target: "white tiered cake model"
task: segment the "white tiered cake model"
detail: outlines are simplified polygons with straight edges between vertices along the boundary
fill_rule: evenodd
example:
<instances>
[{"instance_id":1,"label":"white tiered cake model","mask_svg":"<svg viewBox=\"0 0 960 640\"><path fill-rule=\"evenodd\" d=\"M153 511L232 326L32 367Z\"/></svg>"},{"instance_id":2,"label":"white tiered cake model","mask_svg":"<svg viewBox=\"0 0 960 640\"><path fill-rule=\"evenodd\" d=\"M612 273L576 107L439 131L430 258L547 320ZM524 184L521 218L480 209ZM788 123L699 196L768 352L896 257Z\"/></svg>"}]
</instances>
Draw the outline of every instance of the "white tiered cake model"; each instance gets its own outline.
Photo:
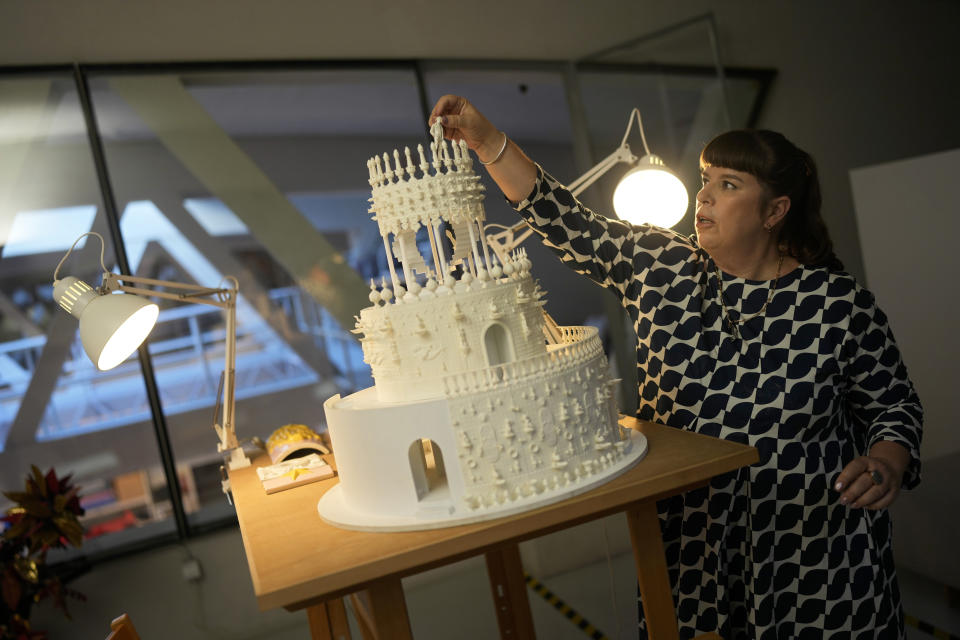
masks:
<instances>
[{"instance_id":1,"label":"white tiered cake model","mask_svg":"<svg viewBox=\"0 0 960 640\"><path fill-rule=\"evenodd\" d=\"M595 327L556 327L552 340L545 340L544 293L530 275L531 263L520 249L501 267L492 255L483 235L483 190L464 142L448 145L435 129L429 164L420 145L418 166L407 147L403 166L399 152L368 161L374 215L383 237L392 286L371 282L371 306L362 310L355 326L376 385L345 397L334 396L323 404L341 482L320 498L319 513L327 522L349 529L397 531L442 527L498 517L534 508L589 490L633 466L647 452L643 434L620 428L604 351ZM419 253L415 233L425 227L438 277ZM452 255L446 256L439 229L446 222L455 237ZM394 255L399 257L405 288L394 267Z\"/></svg>"}]
</instances>

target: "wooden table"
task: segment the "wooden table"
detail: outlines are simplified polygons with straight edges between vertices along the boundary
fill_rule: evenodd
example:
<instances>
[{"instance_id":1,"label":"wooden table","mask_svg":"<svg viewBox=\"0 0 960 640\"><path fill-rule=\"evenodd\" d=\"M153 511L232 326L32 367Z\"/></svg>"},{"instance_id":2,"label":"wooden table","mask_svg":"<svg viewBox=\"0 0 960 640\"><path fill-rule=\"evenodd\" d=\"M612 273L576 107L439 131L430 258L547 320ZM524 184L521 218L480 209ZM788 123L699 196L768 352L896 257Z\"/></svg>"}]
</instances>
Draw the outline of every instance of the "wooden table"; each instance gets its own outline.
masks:
<instances>
[{"instance_id":1,"label":"wooden table","mask_svg":"<svg viewBox=\"0 0 960 640\"><path fill-rule=\"evenodd\" d=\"M756 448L624 417L620 424L640 430L648 438L649 452L634 468L587 493L521 514L473 524L415 532L379 533L343 530L323 522L315 509L320 496L338 481L334 478L266 496L260 485L254 467L270 462L264 454L254 461L254 466L229 472L233 495L254 589L260 609L307 609L313 639L350 637L341 597L365 591L363 598L352 596L365 637L395 640L412 638L400 578L482 553L486 556L502 638L535 638L517 543L617 512L626 512L648 628L656 640L677 639L677 625L656 511L656 500L705 484L712 477L758 461Z\"/></svg>"}]
</instances>

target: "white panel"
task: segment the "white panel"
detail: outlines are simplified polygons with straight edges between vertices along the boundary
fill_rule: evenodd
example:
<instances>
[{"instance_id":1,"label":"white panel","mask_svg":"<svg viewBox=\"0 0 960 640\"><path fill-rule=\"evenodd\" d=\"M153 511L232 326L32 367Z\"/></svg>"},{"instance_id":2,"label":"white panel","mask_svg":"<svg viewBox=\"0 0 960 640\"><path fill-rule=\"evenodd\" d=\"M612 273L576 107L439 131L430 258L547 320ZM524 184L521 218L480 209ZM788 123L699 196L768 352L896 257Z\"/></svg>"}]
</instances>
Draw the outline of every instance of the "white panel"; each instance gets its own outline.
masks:
<instances>
[{"instance_id":1,"label":"white panel","mask_svg":"<svg viewBox=\"0 0 960 640\"><path fill-rule=\"evenodd\" d=\"M956 425L957 362L960 357L960 343L955 328L958 323L958 290L956 280L960 267L957 243L960 225L956 202L956 185L960 159L960 149L851 171L851 179L868 287L875 293L881 308L886 312L925 410L924 435L921 450L923 481L917 490L903 493L890 508L895 523L894 550L897 566L929 576L939 583L960 589L960 554L941 551L952 548L960 534L960 492L954 479L960 448L960 432Z\"/></svg>"},{"instance_id":2,"label":"white panel","mask_svg":"<svg viewBox=\"0 0 960 640\"><path fill-rule=\"evenodd\" d=\"M926 460L960 452L960 429L956 428L956 394L960 381L957 364L960 359L960 341L956 329L960 319L960 287L956 284L960 269L960 216L957 204L957 183L960 172L960 149L851 171L851 180L868 288L875 293L880 306L887 314L910 374L925 408L925 428L921 457Z\"/></svg>"}]
</instances>

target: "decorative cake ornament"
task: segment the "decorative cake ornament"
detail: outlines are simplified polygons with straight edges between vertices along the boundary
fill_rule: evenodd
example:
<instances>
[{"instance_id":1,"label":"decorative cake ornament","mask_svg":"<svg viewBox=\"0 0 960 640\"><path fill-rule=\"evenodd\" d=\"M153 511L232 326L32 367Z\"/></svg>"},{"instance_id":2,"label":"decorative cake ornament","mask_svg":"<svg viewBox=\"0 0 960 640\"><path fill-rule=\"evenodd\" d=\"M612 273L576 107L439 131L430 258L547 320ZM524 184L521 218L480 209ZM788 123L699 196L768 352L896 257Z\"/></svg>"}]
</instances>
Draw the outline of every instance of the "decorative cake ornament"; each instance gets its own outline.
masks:
<instances>
[{"instance_id":1,"label":"decorative cake ornament","mask_svg":"<svg viewBox=\"0 0 960 640\"><path fill-rule=\"evenodd\" d=\"M345 528L395 531L441 527L494 518L539 507L586 491L629 469L646 454L645 436L620 427L606 359L596 327L561 327L544 317L545 293L531 275L532 263L521 249L502 262L496 261L485 240L482 186L465 143L443 141L441 128L435 124L428 163L422 145L416 147L420 162L415 165L409 148L380 156L368 160L371 208L381 232L390 280L370 281L370 306L360 311L355 328L376 385L345 397L334 396L324 403L329 435L335 452L340 481L321 498L317 509L326 521ZM415 235L422 227L430 244L429 261L419 253ZM443 227L452 230L450 249L444 243Z\"/></svg>"}]
</instances>

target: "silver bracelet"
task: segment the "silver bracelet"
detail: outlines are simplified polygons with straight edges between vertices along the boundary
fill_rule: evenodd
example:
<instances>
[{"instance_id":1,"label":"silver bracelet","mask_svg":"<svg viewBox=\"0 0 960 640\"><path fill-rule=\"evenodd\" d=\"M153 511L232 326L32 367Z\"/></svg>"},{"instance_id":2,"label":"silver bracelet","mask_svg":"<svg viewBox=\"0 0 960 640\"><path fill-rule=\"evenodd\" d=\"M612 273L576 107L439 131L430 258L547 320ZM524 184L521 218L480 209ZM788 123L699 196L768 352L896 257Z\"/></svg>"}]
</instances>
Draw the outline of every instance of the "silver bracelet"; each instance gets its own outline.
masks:
<instances>
[{"instance_id":1,"label":"silver bracelet","mask_svg":"<svg viewBox=\"0 0 960 640\"><path fill-rule=\"evenodd\" d=\"M504 153L508 143L508 139L506 134L501 131L503 138L503 143L499 151L496 156L493 160L487 162L480 160L482 165L490 165L496 162L501 158Z\"/></svg>"}]
</instances>

